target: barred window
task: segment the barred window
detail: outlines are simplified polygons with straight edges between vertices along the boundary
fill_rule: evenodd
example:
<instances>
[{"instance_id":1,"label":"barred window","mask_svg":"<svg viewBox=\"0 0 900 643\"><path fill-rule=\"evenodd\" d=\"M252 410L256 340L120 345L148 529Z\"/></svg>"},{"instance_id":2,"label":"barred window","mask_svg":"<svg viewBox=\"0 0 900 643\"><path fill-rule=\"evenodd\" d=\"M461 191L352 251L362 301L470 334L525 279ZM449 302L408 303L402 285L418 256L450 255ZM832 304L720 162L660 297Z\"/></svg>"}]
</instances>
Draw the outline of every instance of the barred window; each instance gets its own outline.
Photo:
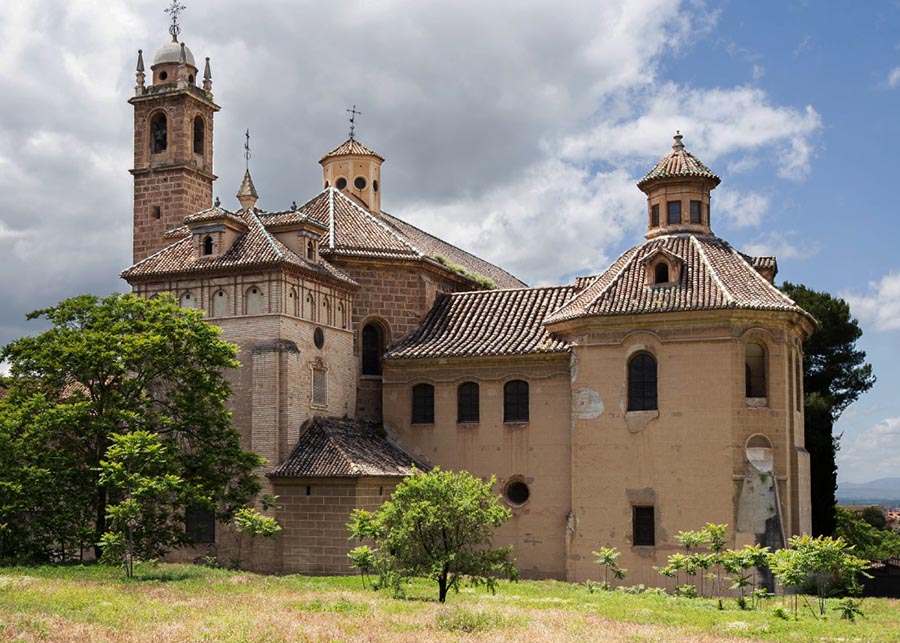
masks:
<instances>
[{"instance_id":1,"label":"barred window","mask_svg":"<svg viewBox=\"0 0 900 643\"><path fill-rule=\"evenodd\" d=\"M658 410L657 385L657 363L653 356L647 353L639 353L631 359L628 365L628 411Z\"/></svg>"},{"instance_id":2,"label":"barred window","mask_svg":"<svg viewBox=\"0 0 900 643\"><path fill-rule=\"evenodd\" d=\"M634 546L655 546L655 531L654 506L635 506L633 509L633 538L632 542Z\"/></svg>"},{"instance_id":3,"label":"barred window","mask_svg":"<svg viewBox=\"0 0 900 643\"><path fill-rule=\"evenodd\" d=\"M520 380L514 380L507 382L504 386L504 422L527 422L529 419L529 387L527 382Z\"/></svg>"},{"instance_id":4,"label":"barred window","mask_svg":"<svg viewBox=\"0 0 900 643\"><path fill-rule=\"evenodd\" d=\"M458 417L457 421L460 423L469 422L479 422L480 417L479 400L479 385L474 382L466 382L459 385L458 390Z\"/></svg>"},{"instance_id":5,"label":"barred window","mask_svg":"<svg viewBox=\"0 0 900 643\"><path fill-rule=\"evenodd\" d=\"M702 205L701 201L691 200L690 203L690 224L698 224L702 223Z\"/></svg>"},{"instance_id":6,"label":"barred window","mask_svg":"<svg viewBox=\"0 0 900 643\"><path fill-rule=\"evenodd\" d=\"M433 385L424 383L413 386L412 393L412 424L430 424L434 423L434 389Z\"/></svg>"}]
</instances>

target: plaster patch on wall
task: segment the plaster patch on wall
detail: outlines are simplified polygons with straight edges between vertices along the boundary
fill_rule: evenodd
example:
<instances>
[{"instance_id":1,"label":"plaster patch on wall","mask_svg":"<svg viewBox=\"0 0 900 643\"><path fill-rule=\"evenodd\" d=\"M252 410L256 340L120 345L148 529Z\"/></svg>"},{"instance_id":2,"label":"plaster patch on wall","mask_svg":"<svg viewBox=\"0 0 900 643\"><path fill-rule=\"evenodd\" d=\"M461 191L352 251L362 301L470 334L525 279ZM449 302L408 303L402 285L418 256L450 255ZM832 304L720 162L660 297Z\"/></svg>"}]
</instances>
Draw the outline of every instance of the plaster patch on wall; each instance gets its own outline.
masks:
<instances>
[{"instance_id":1,"label":"plaster patch on wall","mask_svg":"<svg viewBox=\"0 0 900 643\"><path fill-rule=\"evenodd\" d=\"M630 433L637 433L642 431L648 426L650 422L658 418L659 414L659 410L653 410L649 411L629 411L625 413L626 426Z\"/></svg>"},{"instance_id":2,"label":"plaster patch on wall","mask_svg":"<svg viewBox=\"0 0 900 643\"><path fill-rule=\"evenodd\" d=\"M578 372L578 359L576 353L572 352L570 356L570 368L571 380L573 383L576 381Z\"/></svg>"},{"instance_id":3,"label":"plaster patch on wall","mask_svg":"<svg viewBox=\"0 0 900 643\"><path fill-rule=\"evenodd\" d=\"M604 410L604 405L601 397L597 391L588 387L579 387L575 392L573 399L573 414L579 419L587 420L594 419L600 416Z\"/></svg>"}]
</instances>

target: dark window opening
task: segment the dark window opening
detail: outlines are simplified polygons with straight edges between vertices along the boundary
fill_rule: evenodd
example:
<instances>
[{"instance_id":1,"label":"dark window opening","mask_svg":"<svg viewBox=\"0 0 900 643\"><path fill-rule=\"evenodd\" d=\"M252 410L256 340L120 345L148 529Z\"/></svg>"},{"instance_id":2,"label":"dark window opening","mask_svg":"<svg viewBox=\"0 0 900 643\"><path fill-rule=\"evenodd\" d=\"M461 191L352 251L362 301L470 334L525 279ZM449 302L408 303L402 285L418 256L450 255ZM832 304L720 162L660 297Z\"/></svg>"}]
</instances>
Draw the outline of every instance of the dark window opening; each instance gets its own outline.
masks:
<instances>
[{"instance_id":1,"label":"dark window opening","mask_svg":"<svg viewBox=\"0 0 900 643\"><path fill-rule=\"evenodd\" d=\"M193 124L193 150L194 154L202 155L204 151L205 130L204 125L203 118L199 115L195 117Z\"/></svg>"},{"instance_id":2,"label":"dark window opening","mask_svg":"<svg viewBox=\"0 0 900 643\"><path fill-rule=\"evenodd\" d=\"M163 81L167 80L168 76L167 72L166 71L162 71L159 75L159 79Z\"/></svg>"},{"instance_id":3,"label":"dark window opening","mask_svg":"<svg viewBox=\"0 0 900 643\"><path fill-rule=\"evenodd\" d=\"M211 236L207 236L204 240L203 245L203 255L212 255L214 248L213 240Z\"/></svg>"},{"instance_id":4,"label":"dark window opening","mask_svg":"<svg viewBox=\"0 0 900 643\"><path fill-rule=\"evenodd\" d=\"M314 344L317 349L322 349L324 345L324 333L322 328L317 327L314 331Z\"/></svg>"},{"instance_id":5,"label":"dark window opening","mask_svg":"<svg viewBox=\"0 0 900 643\"><path fill-rule=\"evenodd\" d=\"M701 201L692 200L690 203L690 224L702 224L702 205Z\"/></svg>"},{"instance_id":6,"label":"dark window opening","mask_svg":"<svg viewBox=\"0 0 900 643\"><path fill-rule=\"evenodd\" d=\"M191 83L195 82L194 81L194 77L191 73L188 77L188 81Z\"/></svg>"},{"instance_id":7,"label":"dark window opening","mask_svg":"<svg viewBox=\"0 0 900 643\"><path fill-rule=\"evenodd\" d=\"M654 271L654 284L664 284L670 281L668 264L664 262L656 264Z\"/></svg>"},{"instance_id":8,"label":"dark window opening","mask_svg":"<svg viewBox=\"0 0 900 643\"><path fill-rule=\"evenodd\" d=\"M151 117L150 128L150 133L151 153L156 154L163 152L167 149L167 122L166 115L162 112L158 112Z\"/></svg>"},{"instance_id":9,"label":"dark window opening","mask_svg":"<svg viewBox=\"0 0 900 643\"><path fill-rule=\"evenodd\" d=\"M521 380L514 380L507 382L504 386L504 422L527 422L529 419L529 396L528 383Z\"/></svg>"},{"instance_id":10,"label":"dark window opening","mask_svg":"<svg viewBox=\"0 0 900 643\"><path fill-rule=\"evenodd\" d=\"M667 221L669 225L681 223L681 201L671 201L667 203L667 214L668 216Z\"/></svg>"},{"instance_id":11,"label":"dark window opening","mask_svg":"<svg viewBox=\"0 0 900 643\"><path fill-rule=\"evenodd\" d=\"M655 531L654 506L634 507L633 508L633 546L655 546Z\"/></svg>"},{"instance_id":12,"label":"dark window opening","mask_svg":"<svg viewBox=\"0 0 900 643\"><path fill-rule=\"evenodd\" d=\"M431 384L416 384L412 390L412 424L434 424L434 388Z\"/></svg>"},{"instance_id":13,"label":"dark window opening","mask_svg":"<svg viewBox=\"0 0 900 643\"><path fill-rule=\"evenodd\" d=\"M479 422L479 385L474 382L466 382L458 386L458 423L471 422Z\"/></svg>"},{"instance_id":14,"label":"dark window opening","mask_svg":"<svg viewBox=\"0 0 900 643\"><path fill-rule=\"evenodd\" d=\"M207 510L201 510L197 509L186 512L185 520L186 534L194 543L215 543L215 517L214 512Z\"/></svg>"},{"instance_id":15,"label":"dark window opening","mask_svg":"<svg viewBox=\"0 0 900 643\"><path fill-rule=\"evenodd\" d=\"M505 495L508 502L515 506L520 506L526 503L530 496L530 490L527 484L521 481L513 481L508 484L505 491Z\"/></svg>"},{"instance_id":16,"label":"dark window opening","mask_svg":"<svg viewBox=\"0 0 900 643\"><path fill-rule=\"evenodd\" d=\"M357 177L354 181L354 185L356 189L361 190L365 189L367 183L365 177Z\"/></svg>"},{"instance_id":17,"label":"dark window opening","mask_svg":"<svg viewBox=\"0 0 900 643\"><path fill-rule=\"evenodd\" d=\"M378 187L378 182L377 180L373 180L373 190L374 192L378 192L379 186Z\"/></svg>"},{"instance_id":18,"label":"dark window opening","mask_svg":"<svg viewBox=\"0 0 900 643\"><path fill-rule=\"evenodd\" d=\"M347 185L347 180L342 177L337 179L335 185L337 189L341 190L345 189Z\"/></svg>"},{"instance_id":19,"label":"dark window opening","mask_svg":"<svg viewBox=\"0 0 900 643\"><path fill-rule=\"evenodd\" d=\"M312 241L307 241L307 259L311 261L315 259L315 250L314 245Z\"/></svg>"},{"instance_id":20,"label":"dark window opening","mask_svg":"<svg viewBox=\"0 0 900 643\"><path fill-rule=\"evenodd\" d=\"M307 496L311 496L312 494L312 487L308 485L305 488L305 495Z\"/></svg>"},{"instance_id":21,"label":"dark window opening","mask_svg":"<svg viewBox=\"0 0 900 643\"><path fill-rule=\"evenodd\" d=\"M651 227L659 227L659 206L660 205L656 204L651 207Z\"/></svg>"},{"instance_id":22,"label":"dark window opening","mask_svg":"<svg viewBox=\"0 0 900 643\"><path fill-rule=\"evenodd\" d=\"M160 219L161 217L161 207L159 206L154 206L153 209L153 215L155 219Z\"/></svg>"},{"instance_id":23,"label":"dark window opening","mask_svg":"<svg viewBox=\"0 0 900 643\"><path fill-rule=\"evenodd\" d=\"M383 333L380 327L374 324L368 324L363 328L362 339L362 375L382 375L381 357L383 353Z\"/></svg>"},{"instance_id":24,"label":"dark window opening","mask_svg":"<svg viewBox=\"0 0 900 643\"><path fill-rule=\"evenodd\" d=\"M657 387L657 363L653 356L646 353L640 353L631 359L628 365L628 411L658 410Z\"/></svg>"},{"instance_id":25,"label":"dark window opening","mask_svg":"<svg viewBox=\"0 0 900 643\"><path fill-rule=\"evenodd\" d=\"M765 354L764 348L759 344L752 342L746 346L745 379L746 397L751 398L763 398L767 396L766 391Z\"/></svg>"}]
</instances>

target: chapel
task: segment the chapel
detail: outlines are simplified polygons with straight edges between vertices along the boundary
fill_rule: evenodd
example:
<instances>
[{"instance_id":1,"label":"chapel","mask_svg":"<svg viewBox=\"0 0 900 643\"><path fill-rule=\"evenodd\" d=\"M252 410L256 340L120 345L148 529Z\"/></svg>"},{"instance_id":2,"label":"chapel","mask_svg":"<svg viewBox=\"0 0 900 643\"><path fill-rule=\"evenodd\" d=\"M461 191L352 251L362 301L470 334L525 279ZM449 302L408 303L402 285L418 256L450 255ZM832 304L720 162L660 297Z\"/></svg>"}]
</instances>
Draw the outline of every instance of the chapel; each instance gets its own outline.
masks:
<instances>
[{"instance_id":1,"label":"chapel","mask_svg":"<svg viewBox=\"0 0 900 643\"><path fill-rule=\"evenodd\" d=\"M284 529L275 542L254 543L250 563L256 570L280 573L350 573L346 524L353 508L377 509L404 476L436 466L497 480L496 492L513 516L497 533L497 544L511 544L523 577L583 581L601 574L591 551L615 545L632 583L659 585L658 567L678 548L673 535L712 522L729 524L729 547L755 543L781 548L790 536L810 530L809 463L803 433L802 342L814 329L814 319L775 287L776 259L743 254L714 234L710 195L721 179L686 148L679 132L667 154L636 185L646 196L646 236L601 273L553 287L529 287L508 272L384 211L383 157L353 136L321 156L322 190L297 204L264 210L248 168L231 204L214 197L213 150L215 103L209 57L200 68L176 30L152 57L149 78L139 51L134 92L133 264L121 275L141 297L170 292L183 307L200 309L240 350L240 367L231 374L233 422L245 446L264 456L266 491L279 497L273 514ZM192 513L186 526L198 545L183 556L232 548L227 531L203 511Z\"/></svg>"}]
</instances>

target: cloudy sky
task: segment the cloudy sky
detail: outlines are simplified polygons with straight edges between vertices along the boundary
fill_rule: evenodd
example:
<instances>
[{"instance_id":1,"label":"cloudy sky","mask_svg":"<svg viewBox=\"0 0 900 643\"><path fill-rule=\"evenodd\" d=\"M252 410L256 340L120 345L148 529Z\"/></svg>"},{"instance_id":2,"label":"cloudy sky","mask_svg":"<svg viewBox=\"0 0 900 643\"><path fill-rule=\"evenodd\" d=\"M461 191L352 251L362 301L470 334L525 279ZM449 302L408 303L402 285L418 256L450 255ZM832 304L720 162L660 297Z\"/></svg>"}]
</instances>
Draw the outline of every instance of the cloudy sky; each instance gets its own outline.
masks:
<instances>
[{"instance_id":1,"label":"cloudy sky","mask_svg":"<svg viewBox=\"0 0 900 643\"><path fill-rule=\"evenodd\" d=\"M681 129L688 147L724 178L713 196L713 229L745 252L777 254L782 278L848 298L866 334L861 342L880 380L842 419L841 480L861 481L900 473L900 258L897 253L897 151L900 135L900 2L816 3L791 0L712 3L667 0L431 1L426 0L288 1L185 0L182 37L199 61L211 57L215 98L222 108L215 121L216 194L232 207L243 168L243 131L251 129L253 178L267 210L306 200L320 187L319 156L347 138L346 107L361 109L357 137L383 155L383 208L492 260L531 284L551 284L600 270L643 236L644 201L634 184L669 148L674 130ZM137 48L147 56L168 39L163 0L5 0L0 18L0 210L0 344L41 329L24 314L80 292L106 293L127 288L116 275L129 264L131 221L131 106Z\"/></svg>"}]
</instances>

